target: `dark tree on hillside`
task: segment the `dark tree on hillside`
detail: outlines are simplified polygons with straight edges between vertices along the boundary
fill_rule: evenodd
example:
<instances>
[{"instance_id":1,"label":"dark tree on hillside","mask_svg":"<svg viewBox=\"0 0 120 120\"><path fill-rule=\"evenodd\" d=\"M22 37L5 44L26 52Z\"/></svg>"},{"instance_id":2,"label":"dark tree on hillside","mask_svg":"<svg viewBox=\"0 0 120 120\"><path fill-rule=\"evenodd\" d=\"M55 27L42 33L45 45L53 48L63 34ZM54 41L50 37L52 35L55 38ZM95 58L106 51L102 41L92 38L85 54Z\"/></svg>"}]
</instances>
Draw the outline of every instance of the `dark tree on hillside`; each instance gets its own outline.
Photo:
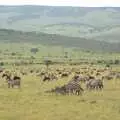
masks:
<instances>
[{"instance_id":1,"label":"dark tree on hillside","mask_svg":"<svg viewBox=\"0 0 120 120\"><path fill-rule=\"evenodd\" d=\"M53 63L52 62L51 60L44 60L44 62L48 70L49 65Z\"/></svg>"},{"instance_id":2,"label":"dark tree on hillside","mask_svg":"<svg viewBox=\"0 0 120 120\"><path fill-rule=\"evenodd\" d=\"M64 57L64 58L68 58L68 52L63 53L65 54Z\"/></svg>"},{"instance_id":3,"label":"dark tree on hillside","mask_svg":"<svg viewBox=\"0 0 120 120\"><path fill-rule=\"evenodd\" d=\"M14 56L17 54L13 52L12 51L11 55Z\"/></svg>"},{"instance_id":4,"label":"dark tree on hillside","mask_svg":"<svg viewBox=\"0 0 120 120\"><path fill-rule=\"evenodd\" d=\"M119 60L115 60L114 63L115 64L119 64L120 62Z\"/></svg>"},{"instance_id":5,"label":"dark tree on hillside","mask_svg":"<svg viewBox=\"0 0 120 120\"><path fill-rule=\"evenodd\" d=\"M31 54L32 53L36 54L39 50L38 48L31 48L30 52L31 50Z\"/></svg>"}]
</instances>

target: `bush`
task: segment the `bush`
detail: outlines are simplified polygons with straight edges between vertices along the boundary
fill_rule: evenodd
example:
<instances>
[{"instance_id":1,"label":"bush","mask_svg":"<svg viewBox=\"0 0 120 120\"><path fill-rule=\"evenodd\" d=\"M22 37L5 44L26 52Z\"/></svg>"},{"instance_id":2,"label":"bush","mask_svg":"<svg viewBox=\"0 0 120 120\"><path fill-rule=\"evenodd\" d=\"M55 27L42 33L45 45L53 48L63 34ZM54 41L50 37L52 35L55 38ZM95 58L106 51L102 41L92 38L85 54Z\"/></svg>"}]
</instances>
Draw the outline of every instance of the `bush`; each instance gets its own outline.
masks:
<instances>
[{"instance_id":1,"label":"bush","mask_svg":"<svg viewBox=\"0 0 120 120\"><path fill-rule=\"evenodd\" d=\"M31 48L30 52L31 50L31 54L32 53L36 54L39 50L38 48Z\"/></svg>"},{"instance_id":2,"label":"bush","mask_svg":"<svg viewBox=\"0 0 120 120\"><path fill-rule=\"evenodd\" d=\"M0 66L4 66L4 62L0 62Z\"/></svg>"},{"instance_id":3,"label":"bush","mask_svg":"<svg viewBox=\"0 0 120 120\"><path fill-rule=\"evenodd\" d=\"M109 69L110 65L111 64L106 64L105 68L106 67L108 67Z\"/></svg>"},{"instance_id":4,"label":"bush","mask_svg":"<svg viewBox=\"0 0 120 120\"><path fill-rule=\"evenodd\" d=\"M115 64L119 64L120 62L119 60L115 60L114 63Z\"/></svg>"},{"instance_id":5,"label":"bush","mask_svg":"<svg viewBox=\"0 0 120 120\"><path fill-rule=\"evenodd\" d=\"M52 61L50 60L44 60L44 62L47 67L48 68L51 63L52 65Z\"/></svg>"}]
</instances>

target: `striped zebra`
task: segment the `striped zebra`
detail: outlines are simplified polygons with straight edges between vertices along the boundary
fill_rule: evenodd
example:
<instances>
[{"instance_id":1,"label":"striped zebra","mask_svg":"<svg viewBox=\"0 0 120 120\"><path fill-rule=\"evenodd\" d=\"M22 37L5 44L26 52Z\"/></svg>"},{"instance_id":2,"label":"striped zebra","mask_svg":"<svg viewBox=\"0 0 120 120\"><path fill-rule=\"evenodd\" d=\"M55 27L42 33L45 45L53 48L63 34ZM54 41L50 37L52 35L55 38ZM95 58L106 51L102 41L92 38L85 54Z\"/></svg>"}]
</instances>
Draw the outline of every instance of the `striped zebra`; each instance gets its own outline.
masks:
<instances>
[{"instance_id":1,"label":"striped zebra","mask_svg":"<svg viewBox=\"0 0 120 120\"><path fill-rule=\"evenodd\" d=\"M8 88L14 88L16 85L19 89L21 86L21 78L17 76L12 77L14 78L9 77L7 80L8 86Z\"/></svg>"},{"instance_id":2,"label":"striped zebra","mask_svg":"<svg viewBox=\"0 0 120 120\"><path fill-rule=\"evenodd\" d=\"M54 92L58 94L67 95L71 95L69 94L76 95L81 95L84 90L83 91L83 87L82 89L78 82L70 81L69 83L61 87L56 87L56 88L49 91L45 91L48 93L52 92L53 93Z\"/></svg>"},{"instance_id":3,"label":"striped zebra","mask_svg":"<svg viewBox=\"0 0 120 120\"><path fill-rule=\"evenodd\" d=\"M83 93L81 92L85 91L83 89L78 82L72 81L69 82L69 83L65 85L66 93L70 94L79 95Z\"/></svg>"}]
</instances>

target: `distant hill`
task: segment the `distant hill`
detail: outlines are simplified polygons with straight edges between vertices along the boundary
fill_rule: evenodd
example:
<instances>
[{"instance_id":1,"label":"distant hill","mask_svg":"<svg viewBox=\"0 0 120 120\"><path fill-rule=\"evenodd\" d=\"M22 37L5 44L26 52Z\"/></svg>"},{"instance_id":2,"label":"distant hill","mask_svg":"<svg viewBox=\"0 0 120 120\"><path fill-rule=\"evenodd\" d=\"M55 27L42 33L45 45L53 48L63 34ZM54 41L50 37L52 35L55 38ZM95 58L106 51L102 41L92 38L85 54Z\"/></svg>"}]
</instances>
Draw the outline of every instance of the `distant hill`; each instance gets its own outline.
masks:
<instances>
[{"instance_id":1,"label":"distant hill","mask_svg":"<svg viewBox=\"0 0 120 120\"><path fill-rule=\"evenodd\" d=\"M63 7L43 6L0 6L0 28L4 28L18 30L29 32L33 31L42 32L46 33L63 35L71 37L81 37L85 39L91 40L93 39L98 41L115 42L120 42L120 33L119 35L120 27L120 7Z\"/></svg>"},{"instance_id":2,"label":"distant hill","mask_svg":"<svg viewBox=\"0 0 120 120\"><path fill-rule=\"evenodd\" d=\"M41 44L45 45L60 46L69 47L69 48L71 47L78 48L82 50L98 51L111 52L120 52L120 43L111 43L99 41L93 40L89 40L84 38L76 37L69 37L60 35L52 34L43 33L31 32L25 32L12 30L4 29L0 29L0 42L8 42L13 43L11 42L16 43L14 42L21 43L28 43Z\"/></svg>"}]
</instances>

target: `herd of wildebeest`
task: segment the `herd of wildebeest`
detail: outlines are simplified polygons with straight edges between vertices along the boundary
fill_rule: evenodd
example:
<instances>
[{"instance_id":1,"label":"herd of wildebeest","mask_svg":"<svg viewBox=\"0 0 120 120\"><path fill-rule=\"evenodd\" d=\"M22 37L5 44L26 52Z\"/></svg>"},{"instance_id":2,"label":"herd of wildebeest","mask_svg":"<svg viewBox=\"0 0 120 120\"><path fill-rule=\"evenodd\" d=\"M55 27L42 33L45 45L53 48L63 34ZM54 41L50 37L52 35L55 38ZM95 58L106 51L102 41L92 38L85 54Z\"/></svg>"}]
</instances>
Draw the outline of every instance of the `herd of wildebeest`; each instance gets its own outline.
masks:
<instances>
[{"instance_id":1,"label":"herd of wildebeest","mask_svg":"<svg viewBox=\"0 0 120 120\"><path fill-rule=\"evenodd\" d=\"M83 94L85 90L87 91L91 91L95 90L98 91L102 90L105 86L104 85L104 81L109 80L111 80L120 79L120 71L116 70L112 70L111 68L102 67L104 68L86 67L71 67L73 66L68 67L68 68L64 66L65 67L61 67L55 68L57 67L46 69L41 69L43 68L35 69L30 69L26 71L27 70L17 68L14 72L18 70L17 69L19 70L19 74L20 76L17 75L12 73L12 72L2 68L0 70L1 77L7 82L8 88L15 88L13 87L21 88L22 86L21 84L22 76L26 76L30 74L34 74L37 77L44 83L45 82L57 81L63 79L69 79L67 83L62 86L58 86L52 89L45 91L47 93L54 93L64 95L82 95L82 92ZM86 86L83 89L82 85Z\"/></svg>"}]
</instances>

